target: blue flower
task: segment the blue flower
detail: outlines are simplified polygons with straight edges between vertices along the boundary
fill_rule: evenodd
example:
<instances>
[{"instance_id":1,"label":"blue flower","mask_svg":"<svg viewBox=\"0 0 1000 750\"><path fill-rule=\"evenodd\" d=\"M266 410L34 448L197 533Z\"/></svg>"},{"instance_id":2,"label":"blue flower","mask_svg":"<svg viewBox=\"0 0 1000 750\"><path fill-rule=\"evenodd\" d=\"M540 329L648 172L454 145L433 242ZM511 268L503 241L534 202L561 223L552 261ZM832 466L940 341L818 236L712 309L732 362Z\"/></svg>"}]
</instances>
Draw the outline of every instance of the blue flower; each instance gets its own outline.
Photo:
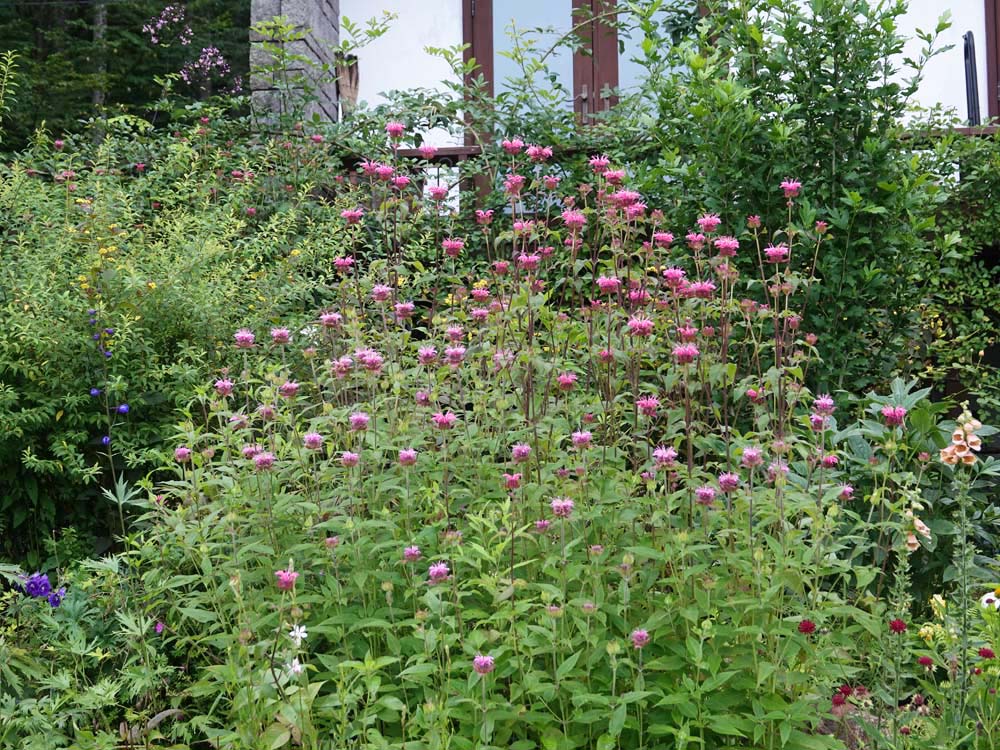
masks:
<instances>
[{"instance_id":1,"label":"blue flower","mask_svg":"<svg viewBox=\"0 0 1000 750\"><path fill-rule=\"evenodd\" d=\"M106 435L101 438L101 441L102 445L106 446L110 445L111 441L111 440L110 436Z\"/></svg>"},{"instance_id":2,"label":"blue flower","mask_svg":"<svg viewBox=\"0 0 1000 750\"><path fill-rule=\"evenodd\" d=\"M27 594L32 597L47 597L52 591L50 582L47 575L37 572L26 578L24 589Z\"/></svg>"},{"instance_id":3,"label":"blue flower","mask_svg":"<svg viewBox=\"0 0 1000 750\"><path fill-rule=\"evenodd\" d=\"M61 602L66 594L66 587L62 587L56 591L49 593L47 598L49 603L52 608L56 608L60 606Z\"/></svg>"},{"instance_id":4,"label":"blue flower","mask_svg":"<svg viewBox=\"0 0 1000 750\"><path fill-rule=\"evenodd\" d=\"M106 327L105 332L108 336L114 335L114 329L112 328L107 328Z\"/></svg>"},{"instance_id":5,"label":"blue flower","mask_svg":"<svg viewBox=\"0 0 1000 750\"><path fill-rule=\"evenodd\" d=\"M94 387L96 388L91 388L89 392L91 397L95 397L94 398L98 397L102 393L101 389Z\"/></svg>"},{"instance_id":6,"label":"blue flower","mask_svg":"<svg viewBox=\"0 0 1000 750\"><path fill-rule=\"evenodd\" d=\"M120 414L125 414L129 413L129 405L126 403L120 404L117 408L117 412Z\"/></svg>"}]
</instances>

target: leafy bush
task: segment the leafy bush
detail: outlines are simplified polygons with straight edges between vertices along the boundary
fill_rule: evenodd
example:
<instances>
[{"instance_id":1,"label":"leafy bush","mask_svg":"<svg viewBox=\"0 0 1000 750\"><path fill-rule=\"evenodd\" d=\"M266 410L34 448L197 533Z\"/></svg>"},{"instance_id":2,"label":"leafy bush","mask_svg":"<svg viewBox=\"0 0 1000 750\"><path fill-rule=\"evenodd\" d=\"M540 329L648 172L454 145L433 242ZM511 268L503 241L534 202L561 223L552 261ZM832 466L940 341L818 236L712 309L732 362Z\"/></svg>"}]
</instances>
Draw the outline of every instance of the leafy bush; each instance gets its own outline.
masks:
<instances>
[{"instance_id":1,"label":"leafy bush","mask_svg":"<svg viewBox=\"0 0 1000 750\"><path fill-rule=\"evenodd\" d=\"M160 449L168 479L129 499L135 531L121 555L79 565L57 580L17 579L27 592L7 597L10 694L0 713L0 734L12 747L109 746L123 740L239 747L571 747L658 746L832 748L865 731L887 748L940 737L940 747L971 747L977 719L986 738L999 728L984 706L998 667L978 650L995 647L989 618L938 621L921 640L912 624L911 575L922 575L936 536L922 520L956 505L956 611L982 594L970 541L969 508L1000 472L997 461L975 458L988 429L967 415L947 423L925 390L897 380L884 395L812 394L803 379L817 362L809 317L801 315L826 238L822 227L797 223L801 184L781 185L793 221L779 228L728 229L714 214L698 217L698 237L676 242L661 221L600 157L580 201L546 217L521 211L545 197L567 199L546 186L537 165L513 142L506 144L515 231L480 217L493 262L458 263L468 249L435 202L396 197L377 171L345 189L344 204L379 206L377 211L345 215L327 302L307 322L294 314L258 328L222 332L235 363L201 386L174 440ZM427 250L404 242L392 262L362 260L363 249L391 244L398 225L430 223L443 260L430 272L414 257ZM756 258L756 273L741 277L732 259ZM29 655L51 653L45 668Z\"/></svg>"}]
</instances>

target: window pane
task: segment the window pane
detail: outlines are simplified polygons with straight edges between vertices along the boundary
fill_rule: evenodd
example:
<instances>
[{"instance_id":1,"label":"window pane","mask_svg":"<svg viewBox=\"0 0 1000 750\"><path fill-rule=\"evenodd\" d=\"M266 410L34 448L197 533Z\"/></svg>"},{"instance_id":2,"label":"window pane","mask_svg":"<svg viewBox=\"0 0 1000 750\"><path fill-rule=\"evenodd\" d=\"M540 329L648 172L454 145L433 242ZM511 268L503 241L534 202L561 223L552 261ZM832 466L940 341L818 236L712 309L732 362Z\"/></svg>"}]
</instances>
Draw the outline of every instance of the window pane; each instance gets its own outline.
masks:
<instances>
[{"instance_id":1,"label":"window pane","mask_svg":"<svg viewBox=\"0 0 1000 750\"><path fill-rule=\"evenodd\" d=\"M514 48L514 40L509 36L513 26L520 36L518 43L527 58L536 58L545 53L572 28L572 0L493 0L494 81L494 94L515 90L508 79L523 79L524 73L519 62L501 53L510 53ZM573 69L573 53L571 47L559 45L544 60L550 74L554 74L557 81L564 89L559 98L567 109L572 109ZM542 89L552 89L546 74L536 73L531 79L533 86Z\"/></svg>"},{"instance_id":2,"label":"window pane","mask_svg":"<svg viewBox=\"0 0 1000 750\"><path fill-rule=\"evenodd\" d=\"M646 38L644 31L638 27L638 19L632 14L620 16L620 20L628 27L619 29L619 46L622 50L619 57L619 87L623 93L636 89L641 81L645 80L649 75L649 69L643 49L643 43ZM663 52L667 44L675 44L693 31L698 19L697 0L675 0L666 3L651 19L656 23L657 33L662 41L654 42L658 51Z\"/></svg>"}]
</instances>

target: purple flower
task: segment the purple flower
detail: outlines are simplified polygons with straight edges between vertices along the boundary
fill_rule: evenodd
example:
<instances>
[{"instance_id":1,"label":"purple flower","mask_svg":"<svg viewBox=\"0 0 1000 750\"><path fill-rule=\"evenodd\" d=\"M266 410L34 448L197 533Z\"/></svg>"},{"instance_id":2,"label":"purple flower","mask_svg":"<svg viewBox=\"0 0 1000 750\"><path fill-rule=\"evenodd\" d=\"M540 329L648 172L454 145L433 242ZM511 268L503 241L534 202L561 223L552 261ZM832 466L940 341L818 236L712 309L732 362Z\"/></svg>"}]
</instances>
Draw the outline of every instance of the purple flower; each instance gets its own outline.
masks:
<instances>
[{"instance_id":1,"label":"purple flower","mask_svg":"<svg viewBox=\"0 0 1000 750\"><path fill-rule=\"evenodd\" d=\"M495 661L494 657L489 655L477 654L473 661L473 667L476 673L480 675L485 675L493 671L495 667Z\"/></svg>"},{"instance_id":2,"label":"purple flower","mask_svg":"<svg viewBox=\"0 0 1000 750\"><path fill-rule=\"evenodd\" d=\"M405 547L403 553L403 559L407 562L416 562L422 557L422 553L419 547L414 545Z\"/></svg>"},{"instance_id":3,"label":"purple flower","mask_svg":"<svg viewBox=\"0 0 1000 750\"><path fill-rule=\"evenodd\" d=\"M25 593L34 598L47 597L52 591L51 584L47 575L39 572L37 572L26 577L24 587Z\"/></svg>"},{"instance_id":4,"label":"purple flower","mask_svg":"<svg viewBox=\"0 0 1000 750\"><path fill-rule=\"evenodd\" d=\"M125 414L129 413L130 407L126 402L117 406L116 411L120 414Z\"/></svg>"},{"instance_id":5,"label":"purple flower","mask_svg":"<svg viewBox=\"0 0 1000 750\"><path fill-rule=\"evenodd\" d=\"M446 580L450 575L450 570L448 564L444 562L433 563L429 568L429 578L431 583L440 583Z\"/></svg>"},{"instance_id":6,"label":"purple flower","mask_svg":"<svg viewBox=\"0 0 1000 750\"><path fill-rule=\"evenodd\" d=\"M649 643L650 637L648 631L641 629L636 629L631 632L630 638L635 649L641 649Z\"/></svg>"}]
</instances>

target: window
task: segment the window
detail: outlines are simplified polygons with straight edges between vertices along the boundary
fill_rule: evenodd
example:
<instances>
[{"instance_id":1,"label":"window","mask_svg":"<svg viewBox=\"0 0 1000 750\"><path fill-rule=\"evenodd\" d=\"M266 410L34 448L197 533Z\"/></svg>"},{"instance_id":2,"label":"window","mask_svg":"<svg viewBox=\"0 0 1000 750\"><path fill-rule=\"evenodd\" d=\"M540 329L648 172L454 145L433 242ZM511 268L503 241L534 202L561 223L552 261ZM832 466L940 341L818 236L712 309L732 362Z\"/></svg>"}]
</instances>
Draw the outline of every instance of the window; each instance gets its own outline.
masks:
<instances>
[{"instance_id":1,"label":"window","mask_svg":"<svg viewBox=\"0 0 1000 750\"><path fill-rule=\"evenodd\" d=\"M617 88L627 89L635 84L642 72L642 66L631 59L639 56L643 39L639 32L619 36L617 28L611 21L616 8L616 0L463 0L464 42L469 45L465 58L475 57L491 94L502 92L505 79L521 74L516 65L501 53L509 49L511 40L507 32L513 19L519 29L551 28L553 32L539 37L542 48L573 31L581 41L581 47L575 51L560 46L547 59L550 70L569 94L565 103L583 118L615 105L615 98L611 92ZM677 0L665 5L673 12L686 6L694 11L697 0Z\"/></svg>"},{"instance_id":2,"label":"window","mask_svg":"<svg viewBox=\"0 0 1000 750\"><path fill-rule=\"evenodd\" d=\"M986 110L990 118L1000 117L1000 0L985 0L986 37L987 83L987 103Z\"/></svg>"}]
</instances>

